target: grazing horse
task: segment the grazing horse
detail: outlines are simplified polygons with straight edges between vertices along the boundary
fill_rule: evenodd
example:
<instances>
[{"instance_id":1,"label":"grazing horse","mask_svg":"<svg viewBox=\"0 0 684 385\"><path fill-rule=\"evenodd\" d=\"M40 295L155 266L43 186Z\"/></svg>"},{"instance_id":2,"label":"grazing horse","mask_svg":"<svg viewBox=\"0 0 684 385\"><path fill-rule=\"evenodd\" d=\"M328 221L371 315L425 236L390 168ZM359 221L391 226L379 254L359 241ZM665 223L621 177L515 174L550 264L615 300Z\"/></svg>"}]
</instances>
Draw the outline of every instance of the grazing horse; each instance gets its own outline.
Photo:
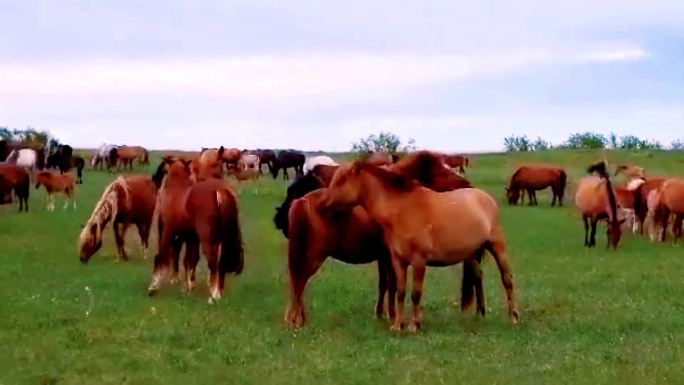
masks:
<instances>
[{"instance_id":1,"label":"grazing horse","mask_svg":"<svg viewBox=\"0 0 684 385\"><path fill-rule=\"evenodd\" d=\"M382 228L385 242L390 251L397 284L397 294L398 310L392 325L392 330L402 330L404 323L404 303L407 279L407 266L413 267L413 315L409 330L416 331L420 329L422 321L421 300L427 266L447 266L463 262L471 264L482 257L485 250L489 251L496 260L507 295L508 313L511 321L517 324L519 315L515 301L513 276L510 269L496 202L486 191L475 188L460 189L446 192L438 192L425 188L413 179L381 168L358 162L350 166L342 166L335 175L329 188L325 190L320 209L326 211L361 205Z\"/></svg>"},{"instance_id":2,"label":"grazing horse","mask_svg":"<svg viewBox=\"0 0 684 385\"><path fill-rule=\"evenodd\" d=\"M19 200L19 212L24 211L28 212L28 200L30 192L30 176L27 170L14 164L6 163L0 163L0 194L4 196L6 192L14 191L14 193Z\"/></svg>"},{"instance_id":3,"label":"grazing horse","mask_svg":"<svg viewBox=\"0 0 684 385\"><path fill-rule=\"evenodd\" d=\"M684 179L677 179L673 178L665 181L657 191L656 199L656 205L654 218L654 222L659 224L662 230L660 241L665 243L667 231L668 223L671 214L674 218L672 227L675 243L682 235L682 221L684 218Z\"/></svg>"},{"instance_id":4,"label":"grazing horse","mask_svg":"<svg viewBox=\"0 0 684 385\"><path fill-rule=\"evenodd\" d=\"M102 247L102 236L109 222L113 221L112 225L117 249L117 260L128 260L125 248L125 237L128 227L133 224L137 227L140 238L143 258L147 259L149 236L154 215L158 185L148 176L144 175L120 176L107 186L95 207L88 221L81 232L79 239L79 256L82 263L87 263L94 254Z\"/></svg>"},{"instance_id":5,"label":"grazing horse","mask_svg":"<svg viewBox=\"0 0 684 385\"><path fill-rule=\"evenodd\" d=\"M305 163L303 167L303 173L306 173L312 170L315 166L320 165L337 166L338 164L331 157L327 156L315 156L313 157L307 157Z\"/></svg>"},{"instance_id":6,"label":"grazing horse","mask_svg":"<svg viewBox=\"0 0 684 385\"><path fill-rule=\"evenodd\" d=\"M283 170L283 180L289 180L289 175L287 171L288 168L294 168L296 175L303 175L303 168L305 161L305 155L301 152L290 150L284 150L279 152L277 158L273 162L271 172L273 179L277 178L279 170Z\"/></svg>"},{"instance_id":7,"label":"grazing horse","mask_svg":"<svg viewBox=\"0 0 684 385\"><path fill-rule=\"evenodd\" d=\"M604 218L607 222L607 247L613 246L616 250L622 234L621 224L626 220L622 219L618 219L618 208L617 201L614 190L608 175L605 162L601 162L588 168L588 173L592 173L596 172L599 176L588 176L581 179L576 192L575 199L575 204L577 208L582 215L585 231L585 238L584 245L587 247L593 247L597 244L595 239L597 223ZM591 223L591 235L589 235L589 226Z\"/></svg>"},{"instance_id":8,"label":"grazing horse","mask_svg":"<svg viewBox=\"0 0 684 385\"><path fill-rule=\"evenodd\" d=\"M262 169L263 165L266 165L270 173L272 168L274 161L276 157L274 152L271 150L262 150L260 149L255 152L259 159L259 173L262 174Z\"/></svg>"},{"instance_id":9,"label":"grazing horse","mask_svg":"<svg viewBox=\"0 0 684 385\"><path fill-rule=\"evenodd\" d=\"M91 167L94 169L99 166L101 170L104 164L106 165L108 170L110 170L115 167L118 162L118 150L115 145L104 144L99 147L93 155L91 162Z\"/></svg>"},{"instance_id":10,"label":"grazing horse","mask_svg":"<svg viewBox=\"0 0 684 385\"><path fill-rule=\"evenodd\" d=\"M238 182L250 180L256 180L259 178L259 174L258 169L252 168L243 169L235 167L227 167L227 174L235 178Z\"/></svg>"},{"instance_id":11,"label":"grazing horse","mask_svg":"<svg viewBox=\"0 0 684 385\"><path fill-rule=\"evenodd\" d=\"M199 260L200 247L206 259L210 273L209 283L210 289L209 303L214 303L221 298L224 287L225 273L241 274L243 267L243 248L238 216L237 200L232 191L220 179L210 179L195 183L190 166L190 161L164 158L166 173L159 195L159 207L160 233L159 252L155 258L152 282L148 289L148 295L154 295L159 289L164 271L171 265L177 263L181 247L185 243L186 251L184 263L186 277L186 287L189 293L194 287L196 266Z\"/></svg>"},{"instance_id":12,"label":"grazing horse","mask_svg":"<svg viewBox=\"0 0 684 385\"><path fill-rule=\"evenodd\" d=\"M139 146L121 146L117 148L118 161L122 168L125 169L127 165L132 172L133 168L133 164L135 160L139 160L139 164L149 164L149 156L147 150Z\"/></svg>"},{"instance_id":13,"label":"grazing horse","mask_svg":"<svg viewBox=\"0 0 684 385\"><path fill-rule=\"evenodd\" d=\"M553 196L551 205L555 206L557 199L560 207L562 206L567 180L566 172L562 168L539 166L522 166L515 171L511 178L509 186L505 188L507 198L509 205L517 205L522 193L523 201L525 191L527 191L529 199L529 206L538 205L535 191L542 190L551 187Z\"/></svg>"},{"instance_id":14,"label":"grazing horse","mask_svg":"<svg viewBox=\"0 0 684 385\"><path fill-rule=\"evenodd\" d=\"M394 315L394 278L389 261L389 252L382 237L382 231L378 224L371 220L365 210L358 206L346 211L342 210L332 215L324 215L315 210L323 196L322 188L327 186L326 176L316 175L316 171L323 170L327 173L338 169L338 166L317 165L313 171L297 178L288 188L286 198L281 206L276 208L275 225L289 240L289 261L291 300L286 316L286 323L298 327L304 324L306 320L302 296L309 278L313 275L328 256L347 263L356 264L378 262L378 299L376 303L376 316L382 317L385 310L385 295L389 287L390 320ZM425 152L404 159L398 164L400 172L412 177L429 187L435 189L448 189L447 185L440 176L444 170L442 160L429 153ZM461 305L463 311L467 311L474 299L473 286L478 294L478 313L484 315L485 309L481 281L475 281L479 265L464 265L464 276ZM450 189L463 188L462 178L447 169L446 173L457 178ZM294 235L290 236L290 228Z\"/></svg>"},{"instance_id":15,"label":"grazing horse","mask_svg":"<svg viewBox=\"0 0 684 385\"><path fill-rule=\"evenodd\" d=\"M70 198L73 204L73 208L76 209L75 190L75 180L72 174L68 173L64 174L60 174L47 171L43 172L39 172L36 176L36 184L35 188L38 189L42 186L44 186L47 193L47 197L48 201L47 206L47 211L54 211L55 207L55 203L54 194L64 194L66 198L63 209L67 209Z\"/></svg>"},{"instance_id":16,"label":"grazing horse","mask_svg":"<svg viewBox=\"0 0 684 385\"><path fill-rule=\"evenodd\" d=\"M445 155L445 163L452 169L457 170L460 174L465 175L466 168L469 166L469 157L462 155Z\"/></svg>"},{"instance_id":17,"label":"grazing horse","mask_svg":"<svg viewBox=\"0 0 684 385\"><path fill-rule=\"evenodd\" d=\"M200 158L199 159L201 163L214 163L221 160L228 165L237 165L238 162L242 153L239 149L233 148L227 149L222 146L220 148L216 149L203 148L200 154Z\"/></svg>"}]
</instances>

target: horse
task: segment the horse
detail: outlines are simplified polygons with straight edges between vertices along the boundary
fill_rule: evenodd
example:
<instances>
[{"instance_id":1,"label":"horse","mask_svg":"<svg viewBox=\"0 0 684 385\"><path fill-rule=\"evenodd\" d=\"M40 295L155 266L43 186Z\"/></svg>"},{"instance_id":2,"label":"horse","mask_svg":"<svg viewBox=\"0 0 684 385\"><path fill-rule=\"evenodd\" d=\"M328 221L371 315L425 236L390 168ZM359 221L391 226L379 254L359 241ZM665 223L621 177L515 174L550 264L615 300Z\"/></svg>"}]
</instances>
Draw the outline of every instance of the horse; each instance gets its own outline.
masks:
<instances>
[{"instance_id":1,"label":"horse","mask_svg":"<svg viewBox=\"0 0 684 385\"><path fill-rule=\"evenodd\" d=\"M289 175L287 171L288 168L294 168L296 175L303 175L303 168L305 161L305 155L301 152L290 150L284 150L279 152L277 156L273 161L271 172L273 179L277 178L279 170L283 169L283 180L289 180Z\"/></svg>"},{"instance_id":2,"label":"horse","mask_svg":"<svg viewBox=\"0 0 684 385\"><path fill-rule=\"evenodd\" d=\"M8 141L0 137L0 161L4 162L9 154L10 151Z\"/></svg>"},{"instance_id":3,"label":"horse","mask_svg":"<svg viewBox=\"0 0 684 385\"><path fill-rule=\"evenodd\" d=\"M206 148L202 148L199 159L201 163L213 163L221 160L228 165L237 165L242 153L239 149L233 148L227 149L222 146L217 149Z\"/></svg>"},{"instance_id":4,"label":"horse","mask_svg":"<svg viewBox=\"0 0 684 385\"><path fill-rule=\"evenodd\" d=\"M366 164L376 166L383 166L383 165L387 166L392 164L395 160L395 156L387 152L379 152L369 151L364 154L361 160Z\"/></svg>"},{"instance_id":5,"label":"horse","mask_svg":"<svg viewBox=\"0 0 684 385\"><path fill-rule=\"evenodd\" d=\"M111 168L116 166L118 162L118 148L114 145L107 144L103 144L95 151L91 160L91 165L93 169L97 168L99 165L101 170L103 165L106 164L108 170L111 170Z\"/></svg>"},{"instance_id":6,"label":"horse","mask_svg":"<svg viewBox=\"0 0 684 385\"><path fill-rule=\"evenodd\" d=\"M617 176L621 174L629 180L636 179L644 179L645 175L644 169L642 167L631 165L619 165L616 169L614 176Z\"/></svg>"},{"instance_id":7,"label":"horse","mask_svg":"<svg viewBox=\"0 0 684 385\"><path fill-rule=\"evenodd\" d=\"M276 157L274 152L271 150L266 150L259 149L254 152L259 158L259 174L262 174L262 169L263 165L267 165L269 172L271 172L272 166L274 161Z\"/></svg>"},{"instance_id":8,"label":"horse","mask_svg":"<svg viewBox=\"0 0 684 385\"><path fill-rule=\"evenodd\" d=\"M439 154L432 153L428 151L419 151L405 156L388 166L389 170L415 179L424 186L438 192L444 192L462 188L468 188L472 187L471 183L465 178L452 172L444 161L444 158Z\"/></svg>"},{"instance_id":9,"label":"horse","mask_svg":"<svg viewBox=\"0 0 684 385\"><path fill-rule=\"evenodd\" d=\"M307 157L304 164L303 169L303 173L306 173L312 170L315 166L319 165L323 165L334 166L339 165L331 157L327 156L316 156L312 157Z\"/></svg>"},{"instance_id":10,"label":"horse","mask_svg":"<svg viewBox=\"0 0 684 385\"><path fill-rule=\"evenodd\" d=\"M519 315L515 301L513 276L511 272L496 201L485 191L475 188L469 188L443 192L436 192L422 186L416 180L379 167L357 162L349 166L342 166L336 173L330 186L325 190L319 209L325 212L360 205L368 212L369 216L381 226L386 244L389 248L397 285L398 310L391 327L395 331L402 330L404 323L404 304L408 266L413 267L413 316L409 329L414 332L420 330L422 323L421 301L426 267L455 265L462 262L473 264L483 256L485 250L489 251L496 261L507 296L508 314L512 323L518 323Z\"/></svg>"},{"instance_id":11,"label":"horse","mask_svg":"<svg viewBox=\"0 0 684 385\"><path fill-rule=\"evenodd\" d=\"M615 249L617 249L622 233L621 225L626 219L618 219L618 208L617 201L614 190L608 175L605 162L601 162L588 167L588 173L597 173L599 177L591 175L581 179L578 186L575 197L575 204L582 216L585 230L585 238L584 245L589 248L596 246L596 229L598 221L605 219L607 222L607 248L611 246ZM591 234L589 238L589 226L591 223Z\"/></svg>"},{"instance_id":12,"label":"horse","mask_svg":"<svg viewBox=\"0 0 684 385\"><path fill-rule=\"evenodd\" d=\"M460 174L465 175L466 168L469 166L469 157L462 155L444 155L445 163L452 169L457 170Z\"/></svg>"},{"instance_id":13,"label":"horse","mask_svg":"<svg viewBox=\"0 0 684 385\"><path fill-rule=\"evenodd\" d=\"M665 181L657 191L656 200L657 204L654 217L654 222L659 224L662 229L660 241L665 242L666 238L668 223L671 214L674 218L672 228L675 243L682 235L682 221L684 218L684 179L671 178Z\"/></svg>"},{"instance_id":14,"label":"horse","mask_svg":"<svg viewBox=\"0 0 684 385\"><path fill-rule=\"evenodd\" d=\"M651 209L655 210L655 206L649 205L648 199L651 192L660 188L667 178L661 177L650 177L644 179L644 182L639 185L634 191L634 210L638 229L640 234L644 235L644 229L650 208Z\"/></svg>"},{"instance_id":15,"label":"horse","mask_svg":"<svg viewBox=\"0 0 684 385\"><path fill-rule=\"evenodd\" d=\"M44 156L42 151L30 148L18 148L20 149L15 149L10 152L6 160L7 163L15 164L21 167L26 168L33 170L37 169L41 171L44 167Z\"/></svg>"},{"instance_id":16,"label":"horse","mask_svg":"<svg viewBox=\"0 0 684 385\"><path fill-rule=\"evenodd\" d=\"M47 168L53 168L58 169L63 174L69 171L73 166L73 159L72 161L73 153L73 148L68 145L58 145L56 149L48 156L47 161Z\"/></svg>"},{"instance_id":17,"label":"horse","mask_svg":"<svg viewBox=\"0 0 684 385\"><path fill-rule=\"evenodd\" d=\"M339 211L332 215L323 215L315 209L323 195L323 188L327 186L326 179L316 174L316 170L336 171L338 166L317 165L313 170L297 178L288 188L285 200L280 207L276 207L275 225L289 241L288 259L289 263L291 300L285 318L287 323L296 327L302 326L306 319L302 296L309 278L314 274L328 256L350 264L363 264L378 261L378 298L376 304L376 315L379 319L385 314L385 295L389 289L389 315L392 320L394 316L394 279L390 264L389 252L385 244L380 226L369 218L367 212L358 206L346 211ZM404 159L400 165L399 170L421 181L431 183L425 186L432 188L447 188L445 183L439 177L444 168L442 161L426 152ZM475 286L478 296L478 313L484 315L485 311L483 290L480 282L475 281L476 271L480 266L464 265L464 273L461 305L464 312L472 305ZM467 187L459 180L452 188ZM449 170L445 171L456 178L460 178ZM290 237L290 228L294 235Z\"/></svg>"},{"instance_id":18,"label":"horse","mask_svg":"<svg viewBox=\"0 0 684 385\"><path fill-rule=\"evenodd\" d=\"M112 225L117 249L117 259L125 261L129 259L125 249L125 237L128 227L133 224L137 227L140 238L143 258L147 260L148 250L148 242L155 210L157 193L159 185L147 175L135 175L133 176L119 176L105 188L88 221L83 227L79 237L79 258L82 263L87 264L90 259L102 246L102 236L109 222L113 221Z\"/></svg>"},{"instance_id":19,"label":"horse","mask_svg":"<svg viewBox=\"0 0 684 385\"><path fill-rule=\"evenodd\" d=\"M555 206L557 199L559 204L562 208L567 179L566 172L561 168L541 166L522 166L516 170L512 176L508 187L504 187L509 205L517 205L522 193L522 199L524 202L524 192L527 191L529 200L528 205L538 205L535 191L544 189L551 187L553 196L551 206Z\"/></svg>"},{"instance_id":20,"label":"horse","mask_svg":"<svg viewBox=\"0 0 684 385\"><path fill-rule=\"evenodd\" d=\"M47 211L54 211L55 207L55 203L54 194L64 194L66 198L63 209L67 209L69 200L72 200L73 208L76 209L75 188L75 180L72 174L68 173L64 174L60 174L47 171L37 173L36 178L36 184L35 188L38 189L42 186L44 186L47 193Z\"/></svg>"},{"instance_id":21,"label":"horse","mask_svg":"<svg viewBox=\"0 0 684 385\"><path fill-rule=\"evenodd\" d=\"M247 153L243 153L238 160L237 167L242 170L254 170L258 174L260 164L258 155L254 154Z\"/></svg>"},{"instance_id":22,"label":"horse","mask_svg":"<svg viewBox=\"0 0 684 385\"><path fill-rule=\"evenodd\" d=\"M147 151L143 148L139 146L121 146L117 148L118 161L121 166L124 170L128 164L129 170L133 171L133 164L135 160L138 160L139 164L149 164L149 156Z\"/></svg>"},{"instance_id":23,"label":"horse","mask_svg":"<svg viewBox=\"0 0 684 385\"><path fill-rule=\"evenodd\" d=\"M185 243L186 253L184 260L186 286L188 293L194 288L196 266L199 260L200 248L206 259L210 273L209 283L210 289L209 303L214 303L220 299L223 292L226 273L241 274L244 264L242 239L238 216L237 199L231 190L220 179L209 179L195 183L190 166L190 161L163 158L166 174L158 197L160 229L159 253L155 257L152 281L148 289L148 295L155 295L159 289L164 271L172 262L177 263L181 246Z\"/></svg>"},{"instance_id":24,"label":"horse","mask_svg":"<svg viewBox=\"0 0 684 385\"><path fill-rule=\"evenodd\" d=\"M83 182L83 170L85 167L85 161L82 157L77 155L72 157L72 167L76 168L77 172L77 179L76 183L78 184L82 184Z\"/></svg>"},{"instance_id":25,"label":"horse","mask_svg":"<svg viewBox=\"0 0 684 385\"><path fill-rule=\"evenodd\" d=\"M258 169L252 168L243 169L236 167L227 167L227 174L235 178L238 182L250 180L256 180L259 178L259 174Z\"/></svg>"},{"instance_id":26,"label":"horse","mask_svg":"<svg viewBox=\"0 0 684 385\"><path fill-rule=\"evenodd\" d=\"M29 208L28 204L28 200L30 192L30 176L27 170L14 164L6 163L0 163L0 193L4 196L6 192L13 190L19 201L19 212L23 211L28 212Z\"/></svg>"}]
</instances>

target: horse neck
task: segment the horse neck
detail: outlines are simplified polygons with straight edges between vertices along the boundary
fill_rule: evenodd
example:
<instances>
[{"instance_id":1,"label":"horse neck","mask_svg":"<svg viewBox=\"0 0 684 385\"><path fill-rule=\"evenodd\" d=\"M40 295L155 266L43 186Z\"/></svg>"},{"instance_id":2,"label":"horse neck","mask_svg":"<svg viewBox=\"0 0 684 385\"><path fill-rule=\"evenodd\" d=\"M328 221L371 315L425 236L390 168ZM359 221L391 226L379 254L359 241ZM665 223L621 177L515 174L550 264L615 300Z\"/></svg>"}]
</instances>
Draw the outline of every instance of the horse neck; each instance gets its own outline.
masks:
<instances>
[{"instance_id":1,"label":"horse neck","mask_svg":"<svg viewBox=\"0 0 684 385\"><path fill-rule=\"evenodd\" d=\"M605 185L610 207L610 219L613 224L617 223L617 202L615 194L613 189L612 184L608 176L604 175L603 177L605 181Z\"/></svg>"},{"instance_id":2,"label":"horse neck","mask_svg":"<svg viewBox=\"0 0 684 385\"><path fill-rule=\"evenodd\" d=\"M395 207L399 202L397 193L389 189L378 177L366 172L366 176L363 180L361 187L360 200L360 205L373 217L382 222L388 213L388 207Z\"/></svg>"}]
</instances>

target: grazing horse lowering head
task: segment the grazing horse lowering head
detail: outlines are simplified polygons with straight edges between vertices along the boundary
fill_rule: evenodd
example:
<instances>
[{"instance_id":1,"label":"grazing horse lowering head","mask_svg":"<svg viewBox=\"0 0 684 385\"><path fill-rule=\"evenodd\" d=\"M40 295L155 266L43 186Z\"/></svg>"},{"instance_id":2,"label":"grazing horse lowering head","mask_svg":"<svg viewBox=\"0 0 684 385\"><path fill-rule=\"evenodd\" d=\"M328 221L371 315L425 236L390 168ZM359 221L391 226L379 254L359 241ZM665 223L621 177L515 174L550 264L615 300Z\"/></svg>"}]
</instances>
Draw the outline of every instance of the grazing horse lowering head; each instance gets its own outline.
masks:
<instances>
[{"instance_id":1,"label":"grazing horse lowering head","mask_svg":"<svg viewBox=\"0 0 684 385\"><path fill-rule=\"evenodd\" d=\"M588 173L595 173L605 180L605 187L608 198L609 209L608 216L607 237L609 242L609 246L612 246L616 250L618 246L622 235L622 225L624 219L620 220L618 217L617 202L607 169L607 164L603 161L599 162L599 163L592 165L587 169Z\"/></svg>"}]
</instances>

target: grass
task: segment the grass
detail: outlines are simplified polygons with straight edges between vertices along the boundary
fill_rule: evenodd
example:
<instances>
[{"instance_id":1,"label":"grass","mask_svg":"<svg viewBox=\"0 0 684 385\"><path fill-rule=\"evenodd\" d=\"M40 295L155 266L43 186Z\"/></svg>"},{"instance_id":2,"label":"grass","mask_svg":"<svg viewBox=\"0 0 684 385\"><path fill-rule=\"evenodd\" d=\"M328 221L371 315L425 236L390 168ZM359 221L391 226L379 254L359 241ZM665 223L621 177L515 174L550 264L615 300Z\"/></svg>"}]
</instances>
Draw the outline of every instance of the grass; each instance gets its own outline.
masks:
<instances>
[{"instance_id":1,"label":"grass","mask_svg":"<svg viewBox=\"0 0 684 385\"><path fill-rule=\"evenodd\" d=\"M539 208L502 206L501 212L516 281L522 323L514 327L506 320L503 291L491 257L484 262L488 315L483 319L460 314L454 304L460 282L460 267L428 270L424 300L424 330L416 335L390 333L385 322L373 319L376 285L375 266L351 266L329 260L310 284L306 298L310 324L300 332L287 329L282 322L286 301L286 241L272 226L273 209L283 198L287 184L267 178L243 188L239 197L246 248L246 268L243 276L229 279L228 293L218 306L207 305L203 260L198 289L191 297L168 285L153 299L145 294L151 272L151 261L141 259L135 234L129 234L130 263L114 263L115 249L110 229L101 252L85 267L78 260L75 240L105 184L114 177L105 173L87 172L79 193L79 209L46 213L43 192L31 192L31 213L19 215L12 205L0 209L0 384L180 384L195 383L344 384L381 383L562 384L654 384L681 383L684 376L684 254L680 246L653 244L641 237L626 236L618 252L606 251L604 232L600 232L596 250L584 250L582 224L572 208L572 187L589 163L605 155L597 152L553 152L549 153L475 156L468 176L475 184L486 188L502 202L503 183L516 165L524 163L552 163L567 166L571 184L564 209L550 208L548 193L539 194ZM656 174L683 175L684 153L607 153L612 163L636 163Z\"/></svg>"}]
</instances>

